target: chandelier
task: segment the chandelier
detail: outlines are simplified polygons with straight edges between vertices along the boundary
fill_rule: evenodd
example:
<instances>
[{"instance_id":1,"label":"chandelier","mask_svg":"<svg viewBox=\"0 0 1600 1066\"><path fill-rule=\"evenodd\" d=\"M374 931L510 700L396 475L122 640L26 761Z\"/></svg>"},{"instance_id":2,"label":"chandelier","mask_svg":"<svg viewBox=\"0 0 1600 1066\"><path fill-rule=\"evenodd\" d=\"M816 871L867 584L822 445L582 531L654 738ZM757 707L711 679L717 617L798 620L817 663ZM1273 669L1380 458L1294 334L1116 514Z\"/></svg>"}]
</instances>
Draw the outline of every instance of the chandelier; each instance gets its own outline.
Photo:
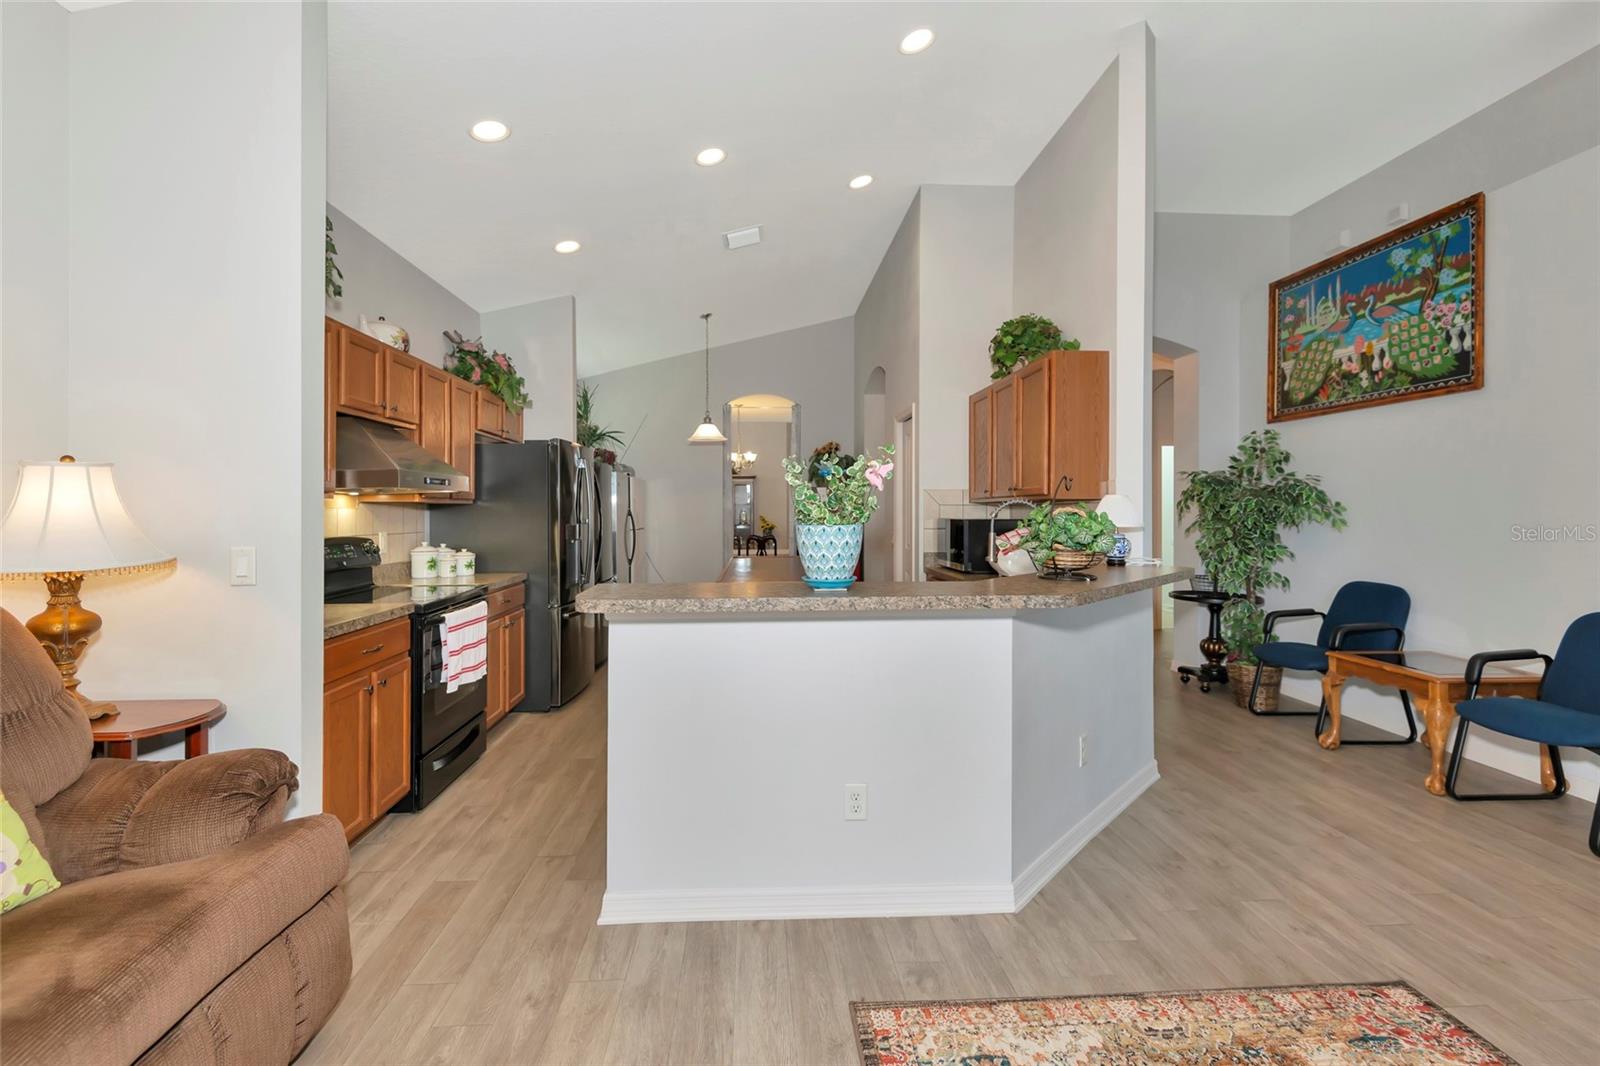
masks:
<instances>
[{"instance_id":1,"label":"chandelier","mask_svg":"<svg viewBox=\"0 0 1600 1066\"><path fill-rule=\"evenodd\" d=\"M738 430L739 422L738 414L740 405L734 404L732 408L732 427L734 435L734 446L729 455L733 475L738 475L753 467L758 454L749 450L741 451L738 444L739 434Z\"/></svg>"}]
</instances>

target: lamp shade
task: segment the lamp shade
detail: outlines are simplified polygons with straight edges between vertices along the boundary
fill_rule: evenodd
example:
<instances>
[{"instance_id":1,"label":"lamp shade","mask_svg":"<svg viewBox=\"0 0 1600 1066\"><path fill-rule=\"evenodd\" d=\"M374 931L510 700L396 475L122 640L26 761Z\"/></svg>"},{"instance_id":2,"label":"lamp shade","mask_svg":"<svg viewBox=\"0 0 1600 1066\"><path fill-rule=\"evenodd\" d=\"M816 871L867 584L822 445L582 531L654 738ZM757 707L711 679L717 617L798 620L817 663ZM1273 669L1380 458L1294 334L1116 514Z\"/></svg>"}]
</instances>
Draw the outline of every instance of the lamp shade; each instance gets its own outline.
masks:
<instances>
[{"instance_id":1,"label":"lamp shade","mask_svg":"<svg viewBox=\"0 0 1600 1066\"><path fill-rule=\"evenodd\" d=\"M50 573L126 572L172 565L175 557L153 545L136 525L122 503L114 483L112 463L77 463L68 456L57 462L23 463L16 490L0 526L0 572L12 577L39 576Z\"/></svg>"},{"instance_id":2,"label":"lamp shade","mask_svg":"<svg viewBox=\"0 0 1600 1066\"><path fill-rule=\"evenodd\" d=\"M722 443L726 442L726 438L710 418L708 414L702 422L688 438L689 443L699 444Z\"/></svg>"},{"instance_id":3,"label":"lamp shade","mask_svg":"<svg viewBox=\"0 0 1600 1066\"><path fill-rule=\"evenodd\" d=\"M1111 494L1102 498L1096 506L1096 510L1107 515L1115 526L1121 529L1140 528L1141 524L1137 510L1132 500L1122 494Z\"/></svg>"}]
</instances>

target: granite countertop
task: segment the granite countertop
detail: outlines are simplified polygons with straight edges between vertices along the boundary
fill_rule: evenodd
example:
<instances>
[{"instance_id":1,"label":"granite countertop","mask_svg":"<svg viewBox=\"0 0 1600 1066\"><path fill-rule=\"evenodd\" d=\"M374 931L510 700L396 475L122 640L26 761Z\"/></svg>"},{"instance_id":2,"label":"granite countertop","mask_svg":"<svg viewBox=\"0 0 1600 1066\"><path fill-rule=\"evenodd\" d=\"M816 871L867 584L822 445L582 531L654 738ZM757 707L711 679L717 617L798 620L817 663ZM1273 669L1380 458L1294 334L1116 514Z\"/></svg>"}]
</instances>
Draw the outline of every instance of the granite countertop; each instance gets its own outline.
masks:
<instances>
[{"instance_id":1,"label":"granite countertop","mask_svg":"<svg viewBox=\"0 0 1600 1066\"><path fill-rule=\"evenodd\" d=\"M383 602L371 603L341 603L324 605L324 640L341 636L411 614L417 605L416 601L391 599ZM468 585L482 587L491 592L518 584L526 580L527 574L518 572L486 572L477 574L471 581L461 581L445 587L460 587ZM397 576L380 575L380 583L389 587L420 589L435 587L432 583L409 580L408 570Z\"/></svg>"},{"instance_id":2,"label":"granite countertop","mask_svg":"<svg viewBox=\"0 0 1600 1066\"><path fill-rule=\"evenodd\" d=\"M1066 608L1124 596L1188 579L1192 568L1160 566L1097 567L1089 572L1097 579L1091 582L1049 580L1035 576L994 578L956 582L860 582L843 591L815 591L800 581L782 576L767 578L766 573L793 573L799 561L782 556L750 559L746 575L715 582L613 585L585 590L576 598L579 611L592 614L682 617L696 615L799 613L895 613L1004 611ZM734 559L730 571L747 560Z\"/></svg>"},{"instance_id":3,"label":"granite countertop","mask_svg":"<svg viewBox=\"0 0 1600 1066\"><path fill-rule=\"evenodd\" d=\"M996 576L992 570L980 573L957 570L944 564L942 554L935 552L925 552L924 557L924 571L929 580L944 581L963 581L988 580Z\"/></svg>"}]
</instances>

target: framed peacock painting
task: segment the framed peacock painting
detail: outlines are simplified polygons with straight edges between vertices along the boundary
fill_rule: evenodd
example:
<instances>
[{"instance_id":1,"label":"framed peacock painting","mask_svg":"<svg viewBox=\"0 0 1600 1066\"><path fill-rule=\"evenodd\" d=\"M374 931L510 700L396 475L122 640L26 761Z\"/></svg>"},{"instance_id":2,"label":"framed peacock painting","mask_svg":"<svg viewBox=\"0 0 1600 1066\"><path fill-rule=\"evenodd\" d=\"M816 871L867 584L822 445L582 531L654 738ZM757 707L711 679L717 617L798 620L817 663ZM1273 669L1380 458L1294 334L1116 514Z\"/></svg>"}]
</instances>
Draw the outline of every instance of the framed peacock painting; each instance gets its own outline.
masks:
<instances>
[{"instance_id":1,"label":"framed peacock painting","mask_svg":"<svg viewBox=\"0 0 1600 1066\"><path fill-rule=\"evenodd\" d=\"M1484 196L1481 192L1271 284L1269 291L1268 422L1275 422L1483 387Z\"/></svg>"}]
</instances>

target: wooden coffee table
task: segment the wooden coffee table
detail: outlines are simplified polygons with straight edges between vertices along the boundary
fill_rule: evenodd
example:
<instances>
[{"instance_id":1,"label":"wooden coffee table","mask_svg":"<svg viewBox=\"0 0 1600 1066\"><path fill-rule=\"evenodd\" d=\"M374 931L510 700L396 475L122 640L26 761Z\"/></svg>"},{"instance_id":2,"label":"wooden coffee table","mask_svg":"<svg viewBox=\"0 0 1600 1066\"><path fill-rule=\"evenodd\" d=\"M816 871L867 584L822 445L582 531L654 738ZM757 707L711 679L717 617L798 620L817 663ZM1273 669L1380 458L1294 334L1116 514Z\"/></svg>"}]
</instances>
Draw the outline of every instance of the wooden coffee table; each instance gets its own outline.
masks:
<instances>
[{"instance_id":1,"label":"wooden coffee table","mask_svg":"<svg viewBox=\"0 0 1600 1066\"><path fill-rule=\"evenodd\" d=\"M118 712L91 721L93 741L103 744L107 758L135 759L137 740L183 732L185 744L185 759L208 753L208 727L225 715L225 706L216 699L183 699L179 700L115 700Z\"/></svg>"},{"instance_id":2,"label":"wooden coffee table","mask_svg":"<svg viewBox=\"0 0 1600 1066\"><path fill-rule=\"evenodd\" d=\"M1455 704L1467 696L1466 670L1468 659L1443 653L1408 649L1401 651L1328 651L1328 669L1322 681L1330 722L1317 741L1326 750L1338 749L1341 739L1340 690L1347 679L1356 678L1412 694L1427 727L1422 740L1431 750L1431 769L1424 782L1430 794L1445 796L1444 768L1456 715ZM1536 697L1541 675L1493 663L1486 665L1479 688L1479 695ZM1554 791L1555 779L1547 748L1541 747L1541 780L1545 791Z\"/></svg>"}]
</instances>

